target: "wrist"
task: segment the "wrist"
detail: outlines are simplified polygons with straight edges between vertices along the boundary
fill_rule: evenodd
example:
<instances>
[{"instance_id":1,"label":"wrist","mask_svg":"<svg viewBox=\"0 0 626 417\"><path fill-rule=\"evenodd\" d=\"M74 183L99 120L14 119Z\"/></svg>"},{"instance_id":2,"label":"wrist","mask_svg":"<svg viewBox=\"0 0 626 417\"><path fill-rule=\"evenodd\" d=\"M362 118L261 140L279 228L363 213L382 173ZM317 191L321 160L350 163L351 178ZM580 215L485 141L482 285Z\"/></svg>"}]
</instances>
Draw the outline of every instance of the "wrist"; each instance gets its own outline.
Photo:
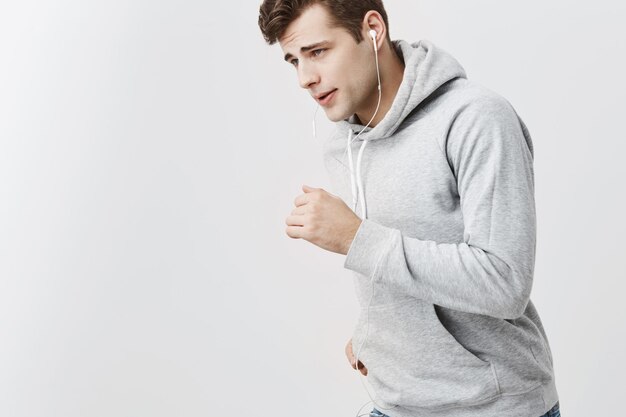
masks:
<instances>
[{"instance_id":1,"label":"wrist","mask_svg":"<svg viewBox=\"0 0 626 417\"><path fill-rule=\"evenodd\" d=\"M362 222L361 218L357 218L353 224L353 225L350 229L349 227L348 236L346 240L345 239L344 247L342 253L343 255L347 255L358 230Z\"/></svg>"}]
</instances>

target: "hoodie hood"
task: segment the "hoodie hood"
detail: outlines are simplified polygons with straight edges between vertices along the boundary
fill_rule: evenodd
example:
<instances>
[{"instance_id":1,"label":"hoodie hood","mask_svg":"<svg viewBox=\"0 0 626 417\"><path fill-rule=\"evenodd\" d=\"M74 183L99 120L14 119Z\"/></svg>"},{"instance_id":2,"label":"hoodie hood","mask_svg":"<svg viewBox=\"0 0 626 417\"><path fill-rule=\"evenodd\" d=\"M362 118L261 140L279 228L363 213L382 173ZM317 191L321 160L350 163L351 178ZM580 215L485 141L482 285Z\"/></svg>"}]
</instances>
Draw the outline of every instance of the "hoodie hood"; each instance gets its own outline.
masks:
<instances>
[{"instance_id":1,"label":"hoodie hood","mask_svg":"<svg viewBox=\"0 0 626 417\"><path fill-rule=\"evenodd\" d=\"M362 124L356 122L356 114L336 123L341 136L345 138L350 128L356 135L363 130L358 139L365 140L383 139L393 135L407 116L424 100L445 83L458 77L467 78L464 69L454 57L428 40L423 39L414 43L409 43L404 40L393 40L392 43L399 56L403 59L405 66L403 78L391 107L383 119L374 127L366 127Z\"/></svg>"},{"instance_id":2,"label":"hoodie hood","mask_svg":"<svg viewBox=\"0 0 626 417\"><path fill-rule=\"evenodd\" d=\"M346 151L348 155L351 181L353 211L356 211L357 203L361 201L361 219L367 218L367 208L361 176L361 161L365 147L370 140L384 139L393 135L408 115L423 101L446 82L458 78L466 78L466 74L463 68L453 56L436 46L431 42L424 39L411 44L403 40L393 40L392 44L396 51L404 62L405 66L402 80L391 107L381 121L373 128L356 122L356 114L336 123L339 136L347 138ZM353 161L351 145L356 138L362 141L358 154L356 165Z\"/></svg>"}]
</instances>

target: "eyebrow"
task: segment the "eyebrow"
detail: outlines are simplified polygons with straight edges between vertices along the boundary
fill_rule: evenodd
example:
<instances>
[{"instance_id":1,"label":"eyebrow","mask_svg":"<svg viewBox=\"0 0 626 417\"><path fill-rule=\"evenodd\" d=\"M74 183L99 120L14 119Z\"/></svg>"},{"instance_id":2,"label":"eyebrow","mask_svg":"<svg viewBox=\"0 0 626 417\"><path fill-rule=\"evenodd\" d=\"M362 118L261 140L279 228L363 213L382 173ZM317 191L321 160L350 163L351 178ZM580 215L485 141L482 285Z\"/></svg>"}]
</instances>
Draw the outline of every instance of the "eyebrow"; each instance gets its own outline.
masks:
<instances>
[{"instance_id":1,"label":"eyebrow","mask_svg":"<svg viewBox=\"0 0 626 417\"><path fill-rule=\"evenodd\" d=\"M306 46L301 47L300 50L301 53L304 53L308 51L318 47L329 43L330 42L326 40L322 40L324 41L317 42L313 44ZM289 60L294 56L290 53L287 53L284 57L285 62L289 62Z\"/></svg>"}]
</instances>

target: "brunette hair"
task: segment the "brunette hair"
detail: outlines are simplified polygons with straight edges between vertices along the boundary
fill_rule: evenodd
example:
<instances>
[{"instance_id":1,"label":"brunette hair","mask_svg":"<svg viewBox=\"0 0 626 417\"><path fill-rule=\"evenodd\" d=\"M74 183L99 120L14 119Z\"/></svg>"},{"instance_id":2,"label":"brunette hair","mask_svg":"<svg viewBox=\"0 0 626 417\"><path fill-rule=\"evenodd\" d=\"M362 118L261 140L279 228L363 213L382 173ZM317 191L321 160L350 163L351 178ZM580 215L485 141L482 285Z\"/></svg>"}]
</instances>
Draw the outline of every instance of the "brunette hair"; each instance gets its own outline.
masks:
<instances>
[{"instance_id":1,"label":"brunette hair","mask_svg":"<svg viewBox=\"0 0 626 417\"><path fill-rule=\"evenodd\" d=\"M329 23L331 27L343 27L355 40L358 44L364 39L361 32L363 18L368 11L373 10L378 12L382 17L387 30L387 42L391 43L388 19L382 0L264 0L259 9L258 23L265 40L270 46L276 43L278 39L282 37L288 25L299 17L307 8L316 4L321 4L329 13L332 19Z\"/></svg>"}]
</instances>

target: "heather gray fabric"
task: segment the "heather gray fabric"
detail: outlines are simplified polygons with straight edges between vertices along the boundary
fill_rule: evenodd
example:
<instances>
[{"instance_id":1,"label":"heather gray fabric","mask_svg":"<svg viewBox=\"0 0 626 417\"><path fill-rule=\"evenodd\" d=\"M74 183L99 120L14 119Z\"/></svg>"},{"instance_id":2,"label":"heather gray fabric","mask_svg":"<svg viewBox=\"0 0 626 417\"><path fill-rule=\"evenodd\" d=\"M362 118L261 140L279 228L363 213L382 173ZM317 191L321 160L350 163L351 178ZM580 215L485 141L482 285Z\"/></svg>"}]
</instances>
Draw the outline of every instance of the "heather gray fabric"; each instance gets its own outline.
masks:
<instances>
[{"instance_id":1,"label":"heather gray fabric","mask_svg":"<svg viewBox=\"0 0 626 417\"><path fill-rule=\"evenodd\" d=\"M533 148L529 132L507 99L467 78L464 69L452 56L426 39L412 44L396 39L394 45L405 61L404 78L389 112L375 128L368 127L351 145L356 156L363 140L369 141L363 153L361 172L367 211L343 264L354 273L354 282L361 313L353 334L353 351L365 340L358 359L368 368L367 380L377 403L388 409L377 408L392 417L500 417L504 416L537 417L547 412L558 400L551 351L538 313L529 298L533 281L536 229L534 193ZM335 124L336 129L323 146L324 161L331 180L332 192L348 203L352 202L349 166L345 152L349 128L357 135L363 128L354 115Z\"/></svg>"}]
</instances>

